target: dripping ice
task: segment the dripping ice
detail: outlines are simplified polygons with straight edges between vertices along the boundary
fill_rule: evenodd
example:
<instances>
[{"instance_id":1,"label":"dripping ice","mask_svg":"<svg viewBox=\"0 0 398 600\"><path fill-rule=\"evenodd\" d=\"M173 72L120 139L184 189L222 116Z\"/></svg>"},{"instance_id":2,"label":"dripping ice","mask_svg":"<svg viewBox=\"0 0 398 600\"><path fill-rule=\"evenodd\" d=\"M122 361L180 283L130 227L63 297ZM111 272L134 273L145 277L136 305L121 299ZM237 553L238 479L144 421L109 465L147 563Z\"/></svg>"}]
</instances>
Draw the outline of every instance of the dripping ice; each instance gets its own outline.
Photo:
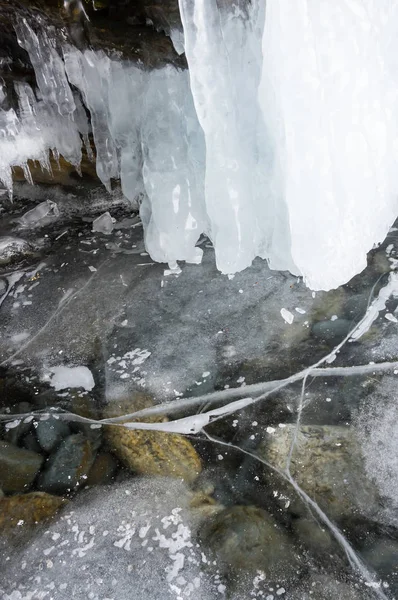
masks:
<instances>
[{"instance_id":1,"label":"dripping ice","mask_svg":"<svg viewBox=\"0 0 398 600\"><path fill-rule=\"evenodd\" d=\"M36 74L37 90L24 83L14 83L19 106L15 110L8 105L7 90L0 89L0 181L12 192L12 167L20 165L29 181L28 159L38 160L44 169L50 169L50 152L80 167L83 142L90 155L89 133L94 136L97 175L109 190L113 179L120 179L123 193L130 201L139 198L147 250L155 261L174 263L178 261L200 262L202 250L195 245L203 232L213 241L218 269L230 274L248 267L257 256L268 260L271 267L302 275L311 289L330 289L343 284L366 266L366 253L384 238L398 211L397 139L398 99L394 43L398 12L398 2L386 0L332 3L320 0L316 9L303 0L292 7L290 2L237 1L230 10L220 10L212 0L179 0L184 32L172 31L173 42L181 53L185 47L189 71L178 71L172 65L148 72L129 62L110 58L100 51L79 51L23 19L17 27L18 43L27 51Z\"/></svg>"}]
</instances>

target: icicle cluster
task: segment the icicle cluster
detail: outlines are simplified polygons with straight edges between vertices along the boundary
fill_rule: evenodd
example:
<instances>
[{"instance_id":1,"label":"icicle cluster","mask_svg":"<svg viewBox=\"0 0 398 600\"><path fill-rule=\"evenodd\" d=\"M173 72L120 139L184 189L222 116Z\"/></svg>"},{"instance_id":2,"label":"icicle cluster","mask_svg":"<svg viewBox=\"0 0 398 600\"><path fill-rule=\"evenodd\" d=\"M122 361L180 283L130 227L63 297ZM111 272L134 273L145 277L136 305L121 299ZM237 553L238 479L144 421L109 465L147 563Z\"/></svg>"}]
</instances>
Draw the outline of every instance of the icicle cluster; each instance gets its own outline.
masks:
<instances>
[{"instance_id":1,"label":"icicle cluster","mask_svg":"<svg viewBox=\"0 0 398 600\"><path fill-rule=\"evenodd\" d=\"M11 167L21 164L29 180L28 159L39 160L44 168L49 168L49 150L79 167L83 139L89 151L88 136L91 128L96 148L97 175L109 190L112 178L120 179L123 192L130 200L142 196L141 212L147 249L154 260L173 263L178 260L201 262L201 250L195 246L201 233L207 233L214 243L217 265L223 273L233 273L249 266L256 255L267 259L272 267L303 275L311 289L329 289L341 285L365 267L367 251L383 239L398 213L398 92L395 51L398 22L398 0L347 0L310 2L299 0L292 9L291 1L238 0L227 9L220 9L214 0L178 0L185 33L171 32L179 52L185 50L190 72L180 72L169 66L148 73L129 63L110 59L104 53L64 46L62 53L44 32L37 34L25 20L18 25L19 44L28 51L36 76L38 89L34 91L25 83L15 84L19 110L1 108L5 95L0 89L0 180L12 190ZM90 125L80 98L90 114Z\"/></svg>"}]
</instances>

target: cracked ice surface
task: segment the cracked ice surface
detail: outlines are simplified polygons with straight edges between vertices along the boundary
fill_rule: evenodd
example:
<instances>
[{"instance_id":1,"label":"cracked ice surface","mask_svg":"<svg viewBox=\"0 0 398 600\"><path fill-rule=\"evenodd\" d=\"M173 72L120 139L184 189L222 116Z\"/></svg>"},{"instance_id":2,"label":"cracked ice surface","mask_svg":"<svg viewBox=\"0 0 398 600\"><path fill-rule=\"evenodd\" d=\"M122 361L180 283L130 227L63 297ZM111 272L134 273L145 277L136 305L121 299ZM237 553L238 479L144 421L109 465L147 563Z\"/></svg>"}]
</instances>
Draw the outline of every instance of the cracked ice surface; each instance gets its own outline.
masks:
<instances>
[{"instance_id":1,"label":"cracked ice surface","mask_svg":"<svg viewBox=\"0 0 398 600\"><path fill-rule=\"evenodd\" d=\"M284 273L273 273L262 260L230 280L215 270L213 250L206 241L201 265L183 265L179 273L152 262L145 251L138 219L117 220L110 235L92 231L91 220L66 232L61 203L58 218L43 226L51 237L51 247L41 251L40 261L13 272L2 269L9 286L2 304L1 366L29 386L41 386L35 374L61 370L74 378L74 368L89 367L102 402L117 403L141 389L150 393L158 404L138 414L143 419L160 413L168 415L169 421L119 424L124 427L185 433L202 445L205 470L217 469L214 479L218 500L226 504L255 504L274 511L282 527L292 527L310 511L319 527L331 537L327 566L319 567L317 551L306 538L298 543L300 579L283 573L277 584L287 598L302 599L314 583L325 590L348 581L354 585L339 594L351 599L393 598L385 584L395 586L393 570L374 556L374 538L382 547L382 554L395 543L395 495L397 472L394 459L395 421L392 401L398 364L396 323L384 316L396 314L397 283L395 237L393 231L385 245L371 254L366 272L339 290L312 294L300 280ZM326 432L322 444L337 430L345 429L328 455L334 456L345 439L358 438L364 454L364 468L351 474L349 466L333 481L341 496L341 511L332 510L315 489L306 487L296 470L296 454L308 428ZM87 561L94 573L98 567L93 553L100 548L90 531L87 515L78 508L69 532L56 523L51 531L74 543L69 560ZM150 536L159 554L159 570L166 568L178 588L180 576L193 585L197 574L184 568L195 567L189 547L183 551L186 559L169 557L161 531ZM384 501L365 502L366 512L357 516L351 503L353 485L364 489L373 484ZM260 450L268 440L292 440L283 469ZM272 582L260 574L242 584L245 592L238 592L235 599L271 593ZM132 519L126 520L111 552L130 552L144 523L133 534ZM39 585L41 592L64 583L50 551ZM223 583L207 578L207 570L194 596L218 599ZM10 571L10 578L26 588L11 591L29 596L29 578L22 572L20 579ZM56 413L59 418L99 426L97 419L87 420L67 412ZM44 538L25 549L28 553L57 546ZM3 414L14 431L20 419L31 415ZM18 212L9 235L22 235L21 216ZM117 505L117 489L103 500L108 514L112 493ZM308 579L305 569L312 561L315 580ZM282 307L295 317L289 323L280 312ZM166 517L181 505L173 499ZM318 569L326 569L331 579L323 580ZM34 247L38 229L32 230L30 241ZM58 400L68 398L68 390L62 389ZM151 509L154 498L150 493L146 506ZM45 410L38 413L37 419L49 417ZM84 570L77 585L85 586ZM388 440L381 433L389 426ZM279 432L294 432L290 439Z\"/></svg>"}]
</instances>

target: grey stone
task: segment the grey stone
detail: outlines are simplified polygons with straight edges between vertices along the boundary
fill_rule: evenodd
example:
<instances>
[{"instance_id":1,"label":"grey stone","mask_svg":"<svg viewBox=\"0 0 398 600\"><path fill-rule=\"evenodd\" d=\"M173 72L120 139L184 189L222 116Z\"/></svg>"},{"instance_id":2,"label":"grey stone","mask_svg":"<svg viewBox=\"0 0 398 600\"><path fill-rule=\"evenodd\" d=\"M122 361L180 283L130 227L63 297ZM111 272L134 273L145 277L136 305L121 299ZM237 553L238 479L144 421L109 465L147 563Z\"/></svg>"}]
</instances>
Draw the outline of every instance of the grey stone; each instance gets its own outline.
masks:
<instances>
[{"instance_id":1,"label":"grey stone","mask_svg":"<svg viewBox=\"0 0 398 600\"><path fill-rule=\"evenodd\" d=\"M316 338L328 342L340 341L347 335L352 327L352 323L346 319L339 318L333 321L331 320L319 321L313 324L312 329L312 335Z\"/></svg>"},{"instance_id":2,"label":"grey stone","mask_svg":"<svg viewBox=\"0 0 398 600\"><path fill-rule=\"evenodd\" d=\"M75 489L80 485L84 485L94 460L94 455L90 441L85 438L82 434L73 434L63 440L55 453L50 456L46 463L45 468L38 479L37 486L40 490L55 494L63 494L71 490Z\"/></svg>"},{"instance_id":3,"label":"grey stone","mask_svg":"<svg viewBox=\"0 0 398 600\"><path fill-rule=\"evenodd\" d=\"M38 454L25 449L20 448L5 441L0 441L0 487L6 493L24 492L31 485L40 469L44 458Z\"/></svg>"},{"instance_id":4,"label":"grey stone","mask_svg":"<svg viewBox=\"0 0 398 600\"><path fill-rule=\"evenodd\" d=\"M69 436L71 432L68 424L64 421L54 418L50 418L46 420L41 420L35 423L35 427L37 439L41 447L45 452L50 453L60 444L63 439Z\"/></svg>"}]
</instances>

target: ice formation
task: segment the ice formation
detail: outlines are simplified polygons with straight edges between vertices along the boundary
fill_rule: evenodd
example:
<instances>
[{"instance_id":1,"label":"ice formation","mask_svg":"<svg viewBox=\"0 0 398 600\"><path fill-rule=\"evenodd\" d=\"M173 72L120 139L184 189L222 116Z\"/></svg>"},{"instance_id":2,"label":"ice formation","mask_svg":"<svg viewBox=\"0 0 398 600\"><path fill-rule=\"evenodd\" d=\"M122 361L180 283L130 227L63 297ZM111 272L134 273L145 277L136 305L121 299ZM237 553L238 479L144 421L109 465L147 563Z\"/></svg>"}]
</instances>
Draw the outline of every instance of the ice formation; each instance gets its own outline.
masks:
<instances>
[{"instance_id":1,"label":"ice formation","mask_svg":"<svg viewBox=\"0 0 398 600\"><path fill-rule=\"evenodd\" d=\"M179 0L184 32L172 31L172 40L180 53L184 47L190 71L179 71L170 66L147 72L128 62L109 58L104 52L89 50L82 52L23 19L17 26L18 42L28 53L36 74L37 90L24 83L15 83L18 109L7 106L7 89L0 89L0 181L12 191L12 166L21 165L30 180L28 159L37 160L49 170L49 151L79 168L83 140L90 155L89 132L93 132L98 176L109 190L113 179L120 179L123 193L130 201L140 197L147 251L155 261L174 263L179 260L200 263L202 251L196 245L201 233L206 233L214 243L217 267L228 275L248 267L257 255L268 260L271 267L302 275L311 289L330 289L341 285L365 267L367 252L384 238L398 211L398 177L395 166L398 155L398 91L394 42L398 21L398 0L297 1L292 9L291 1L237 0L232 7L220 7L212 0Z\"/></svg>"}]
</instances>

